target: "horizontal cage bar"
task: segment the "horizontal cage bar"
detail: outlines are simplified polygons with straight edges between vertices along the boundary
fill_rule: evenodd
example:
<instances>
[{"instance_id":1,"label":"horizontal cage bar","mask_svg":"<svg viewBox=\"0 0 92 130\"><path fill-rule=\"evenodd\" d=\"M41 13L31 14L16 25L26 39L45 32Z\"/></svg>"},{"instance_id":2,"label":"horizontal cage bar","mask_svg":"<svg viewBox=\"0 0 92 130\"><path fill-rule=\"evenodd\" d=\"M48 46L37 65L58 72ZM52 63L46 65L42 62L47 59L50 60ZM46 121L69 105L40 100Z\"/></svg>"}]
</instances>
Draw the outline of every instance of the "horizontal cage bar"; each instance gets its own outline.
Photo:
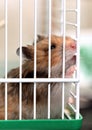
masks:
<instances>
[{"instance_id":1,"label":"horizontal cage bar","mask_svg":"<svg viewBox=\"0 0 92 130\"><path fill-rule=\"evenodd\" d=\"M18 82L16 83L20 82L25 83L23 82L28 83L26 82L31 83L29 82L33 83L32 82L34 83L37 82L35 83L40 82L49 82L47 83L54 82L64 82L68 83L69 82L73 82L78 83L79 81L79 79L73 78L74 79L70 78L35 78L31 79L25 78L11 78L3 79L5 78L0 78L0 82L6 83L10 83L8 82L13 83L14 83Z\"/></svg>"},{"instance_id":2,"label":"horizontal cage bar","mask_svg":"<svg viewBox=\"0 0 92 130\"><path fill-rule=\"evenodd\" d=\"M66 9L66 12L77 12L77 9ZM55 11L62 11L63 13L63 9L59 8L53 8L55 7L51 8Z\"/></svg>"}]
</instances>

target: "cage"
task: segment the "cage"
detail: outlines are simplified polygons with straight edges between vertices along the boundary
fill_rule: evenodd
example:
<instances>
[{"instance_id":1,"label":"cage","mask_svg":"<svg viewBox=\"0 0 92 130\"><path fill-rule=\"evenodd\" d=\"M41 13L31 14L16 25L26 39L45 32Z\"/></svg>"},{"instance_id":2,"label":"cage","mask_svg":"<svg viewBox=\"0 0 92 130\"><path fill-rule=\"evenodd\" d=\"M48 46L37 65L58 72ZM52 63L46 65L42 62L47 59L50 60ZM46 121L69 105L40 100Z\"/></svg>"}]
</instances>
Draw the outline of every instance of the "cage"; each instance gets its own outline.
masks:
<instances>
[{"instance_id":1,"label":"cage","mask_svg":"<svg viewBox=\"0 0 92 130\"><path fill-rule=\"evenodd\" d=\"M36 130L34 129L63 130L77 130L81 129L82 120L82 116L80 115L79 108L79 65L80 47L79 43L80 29L80 0L74 0L72 3L72 0L40 0L26 0L28 1L22 0L17 0L18 6L15 5L16 10L18 10L17 15L13 16L14 20L18 23L18 27L13 30L9 28L8 26L11 25L11 28L14 28L14 23L8 20L12 15L9 16L9 7L13 8L12 5L14 1L10 0L5 0L1 2L3 6L4 20L0 24L0 28L4 26L4 41L5 45L2 45L1 52L4 52L1 57L4 59L2 66L4 63L4 69L5 77L0 79L0 97L1 95L0 102L1 102L0 109L0 129L5 130L11 129L13 130L24 129L28 129ZM19 68L15 68L8 72L9 69L8 64L12 64L8 60L8 53L15 50L13 49L8 50L8 47L15 46L16 43L9 46L9 42L11 38L15 39L14 35L16 29L19 29L18 35L19 41L19 48L17 49L17 53L19 56ZM30 36L34 38L34 41L30 42L34 45L28 45L28 47L22 47L23 43L23 38L26 35L22 32L27 29L25 28L28 27L28 29L33 31L33 34L30 30ZM73 56L73 64L71 59L69 65L66 61L67 57L70 56L69 48L73 50L71 52ZM66 70L74 64L76 64L76 68L70 68L68 73L66 76ZM25 67L27 70L28 64L30 72L25 75ZM25 15L25 9L28 9L28 18ZM25 8L25 4L27 1L30 8ZM28 23L24 28L25 22L25 21L29 20L30 24ZM58 52L61 47L62 44L62 53ZM29 19L32 14L33 19ZM24 94L28 91L27 96ZM43 61L38 61L40 56L40 59ZM21 61L25 58L25 62ZM2 68L1 66L0 70L2 73ZM30 58L33 58L33 61L30 60ZM31 7L33 10L29 11ZM56 63L60 64L58 67ZM9 6L9 2L12 4ZM56 42L53 45L53 41ZM68 54L65 54L67 50ZM28 106L24 105L28 103ZM67 34L69 37L66 38ZM70 38L72 35L73 39ZM27 19L24 21L25 17ZM9 34L9 29L10 29L10 34ZM38 39L36 38L38 34ZM43 51L45 52L41 51L41 47ZM76 56L73 54L76 53ZM66 104L65 99L67 102ZM56 74L59 73L59 75Z\"/></svg>"}]
</instances>

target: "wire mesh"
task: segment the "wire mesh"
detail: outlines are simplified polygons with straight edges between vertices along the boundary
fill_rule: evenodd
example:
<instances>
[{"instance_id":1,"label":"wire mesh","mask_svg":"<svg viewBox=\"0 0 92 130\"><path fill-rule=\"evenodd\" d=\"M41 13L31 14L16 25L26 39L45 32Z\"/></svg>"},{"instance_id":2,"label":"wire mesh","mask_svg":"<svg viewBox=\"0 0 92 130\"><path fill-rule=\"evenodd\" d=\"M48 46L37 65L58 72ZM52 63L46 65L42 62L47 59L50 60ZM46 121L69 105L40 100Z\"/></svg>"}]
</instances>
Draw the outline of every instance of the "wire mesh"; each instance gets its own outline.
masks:
<instances>
[{"instance_id":1,"label":"wire mesh","mask_svg":"<svg viewBox=\"0 0 92 130\"><path fill-rule=\"evenodd\" d=\"M75 87L76 93L75 95L72 91L70 93L72 96L76 101L75 106L74 106L70 103L68 104L75 114L75 118L78 119L79 119L79 79L79 71L80 73L79 67L80 47L79 49L80 25L80 0L77 0L76 3L76 8L74 9L67 9L66 4L66 0L62 0L61 3L61 8L59 9L61 13L61 17L62 17L60 21L56 20L57 24L59 22L61 26L60 34L64 35L63 36L63 55L62 78L51 78L51 44L52 26L52 0L50 0L47 2L49 11L48 12L48 20L49 18L48 27L48 37L49 35L48 42L48 64L48 78L37 78L37 38L37 15L38 17L37 9L38 1L36 0L34 2L34 78L32 79L26 78L22 78L22 38L23 40L22 32L23 26L22 22L23 22L22 16L23 14L22 10L23 8L22 3L23 5L22 0L19 1L19 21L20 25L19 29L20 49L20 73L19 71L20 75L19 78L8 78L7 75L8 70L7 69L8 52L7 47L8 49L8 12L7 10L8 0L5 0L5 78L0 78L0 82L5 83L5 120L7 120L7 115L8 115L7 111L8 107L8 101L7 103L8 97L7 92L8 92L7 88L9 82L14 83L19 83L19 119L22 120L22 94L23 96L22 89L22 83L34 83L34 105L33 104L34 111L33 118L36 119L36 93L37 83L47 83L49 84L48 87L48 111L47 115L48 119L50 119L51 109L51 103L50 99L51 95L51 83L62 83L61 90L62 88L62 97L61 101L62 111L61 116L63 120L65 117L65 107L64 103L65 97L65 83L72 83L72 82L76 83ZM65 51L66 39L67 29L67 25L70 26L74 26L76 30L76 35L75 39L77 44L77 56L76 54L77 59L76 62L77 70L74 78L65 78L65 65L66 67L65 60ZM66 15L67 17L67 12L75 12L76 14L76 19L77 19L76 23L73 23L67 20ZM67 117L70 119L69 113L68 115L66 112ZM57 10L57 8L53 8L53 10Z\"/></svg>"}]
</instances>

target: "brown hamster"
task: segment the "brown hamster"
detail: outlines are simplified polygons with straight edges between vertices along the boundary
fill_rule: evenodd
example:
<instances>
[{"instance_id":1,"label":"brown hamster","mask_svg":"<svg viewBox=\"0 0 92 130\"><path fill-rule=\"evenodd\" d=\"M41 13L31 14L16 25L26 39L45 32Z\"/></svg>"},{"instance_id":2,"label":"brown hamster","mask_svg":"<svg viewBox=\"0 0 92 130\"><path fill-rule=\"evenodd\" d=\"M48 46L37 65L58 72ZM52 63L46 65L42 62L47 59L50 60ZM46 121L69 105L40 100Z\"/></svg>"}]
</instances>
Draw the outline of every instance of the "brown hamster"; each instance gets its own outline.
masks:
<instances>
[{"instance_id":1,"label":"brown hamster","mask_svg":"<svg viewBox=\"0 0 92 130\"><path fill-rule=\"evenodd\" d=\"M63 59L62 61L63 55L63 37L52 35L51 38L51 78L62 78L62 67ZM48 37L44 37L40 39L39 39L37 43L37 73L36 71L37 78L47 78L48 76ZM25 119L29 119L33 118L33 98L34 84L32 83L22 83L22 118ZM8 83L8 119L18 119L19 117L19 83ZM48 106L47 108L48 96L48 83L37 83L36 96L37 94L36 101L37 110L36 117L39 118L47 118ZM62 103L62 83L58 83L54 82L55 83L50 83L51 85L51 118L60 118L61 116L62 106L61 101ZM33 78L34 76L34 47L33 45L29 45L26 47L22 47L22 50L24 61L22 65L22 77L25 78ZM75 65L76 61L76 59L74 55L76 52L76 41L69 37L66 37L65 56L65 76L71 77L71 76L74 71L75 70L71 71L71 66ZM4 119L4 108L5 110L4 102L5 84L3 83L1 83L0 88L0 119ZM19 78L19 68L14 68L16 69L12 69L8 74L8 78ZM65 93L67 94L71 85L71 83L65 83ZM65 105L67 101L68 103L68 94L65 99ZM19 55L20 48L17 49L17 54Z\"/></svg>"}]
</instances>

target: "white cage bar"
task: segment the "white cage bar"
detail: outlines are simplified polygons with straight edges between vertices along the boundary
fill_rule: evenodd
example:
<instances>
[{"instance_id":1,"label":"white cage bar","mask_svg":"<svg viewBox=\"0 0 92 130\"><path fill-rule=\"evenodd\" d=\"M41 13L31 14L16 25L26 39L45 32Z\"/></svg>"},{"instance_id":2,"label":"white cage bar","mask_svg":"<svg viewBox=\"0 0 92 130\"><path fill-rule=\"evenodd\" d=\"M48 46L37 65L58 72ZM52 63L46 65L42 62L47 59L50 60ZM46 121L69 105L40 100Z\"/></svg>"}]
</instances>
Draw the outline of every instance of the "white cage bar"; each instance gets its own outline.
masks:
<instances>
[{"instance_id":1,"label":"white cage bar","mask_svg":"<svg viewBox=\"0 0 92 130\"><path fill-rule=\"evenodd\" d=\"M36 50L37 50L36 46L37 32L37 0L33 1L35 2L34 4L35 8L34 6L35 15L34 19L35 18L34 20L35 22L34 29L34 79L36 79L36 69L37 71L36 65L37 61L36 58L37 60L36 56L37 57L36 53L37 55ZM34 81L34 119L36 119L36 83Z\"/></svg>"},{"instance_id":2,"label":"white cage bar","mask_svg":"<svg viewBox=\"0 0 92 130\"><path fill-rule=\"evenodd\" d=\"M77 39L77 62L76 60L77 64L77 78L81 79L80 78L80 0L76 0L77 4L77 35L76 33ZM76 98L77 96L76 101L76 119L79 119L79 106L80 98L79 100L80 95L79 97L80 91L79 92L80 88L79 90L80 84L80 82L77 83L76 92Z\"/></svg>"},{"instance_id":3,"label":"white cage bar","mask_svg":"<svg viewBox=\"0 0 92 130\"><path fill-rule=\"evenodd\" d=\"M19 75L20 80L22 79L22 0L20 0L19 3L19 14L20 12L19 17L19 26L20 24L19 28L19 32L20 38L19 36L20 48L20 55L19 53L20 57L20 68L19 72L20 70ZM20 82L19 85L19 118L21 121L22 117L22 83Z\"/></svg>"},{"instance_id":4,"label":"white cage bar","mask_svg":"<svg viewBox=\"0 0 92 130\"><path fill-rule=\"evenodd\" d=\"M63 9L63 60L62 73L62 78L65 78L65 47L66 39L65 41L66 33L66 0L64 0L62 1ZM64 119L64 108L65 110L64 105L65 89L65 85L63 82L62 87L62 119Z\"/></svg>"},{"instance_id":5,"label":"white cage bar","mask_svg":"<svg viewBox=\"0 0 92 130\"><path fill-rule=\"evenodd\" d=\"M8 54L8 49L7 51L8 45L8 12L7 14L8 10L7 4L8 6L7 1L8 0L5 0L5 79L7 79L7 71L8 73L7 68L8 64L7 66ZM6 81L5 86L5 120L7 120L7 97L8 99L7 92L7 86L8 88L7 83Z\"/></svg>"},{"instance_id":6,"label":"white cage bar","mask_svg":"<svg viewBox=\"0 0 92 130\"><path fill-rule=\"evenodd\" d=\"M42 83L47 82L45 83L50 82L74 82L78 83L79 81L79 77L78 79L76 78L71 79L73 78L69 79L71 78L50 78L49 80L45 78L46 79L42 78L38 78L34 79L24 78L23 79L15 78L11 79L13 78L9 78L5 80L4 78L0 78L0 82L5 83L3 82L7 83L5 82L9 83L10 81L12 83L16 82L16 83L20 82L25 83L23 82L28 83L32 82L30 83L35 82L37 83L38 81L39 83L44 82Z\"/></svg>"},{"instance_id":7,"label":"white cage bar","mask_svg":"<svg viewBox=\"0 0 92 130\"><path fill-rule=\"evenodd\" d=\"M49 6L48 4L49 10L49 45L48 49L49 47L49 51L48 54L49 52L48 57L49 55L48 60L48 80L51 76L51 11L52 13L51 8L51 4L52 0L48 0L49 2ZM48 119L50 119L50 83L48 86Z\"/></svg>"}]
</instances>

